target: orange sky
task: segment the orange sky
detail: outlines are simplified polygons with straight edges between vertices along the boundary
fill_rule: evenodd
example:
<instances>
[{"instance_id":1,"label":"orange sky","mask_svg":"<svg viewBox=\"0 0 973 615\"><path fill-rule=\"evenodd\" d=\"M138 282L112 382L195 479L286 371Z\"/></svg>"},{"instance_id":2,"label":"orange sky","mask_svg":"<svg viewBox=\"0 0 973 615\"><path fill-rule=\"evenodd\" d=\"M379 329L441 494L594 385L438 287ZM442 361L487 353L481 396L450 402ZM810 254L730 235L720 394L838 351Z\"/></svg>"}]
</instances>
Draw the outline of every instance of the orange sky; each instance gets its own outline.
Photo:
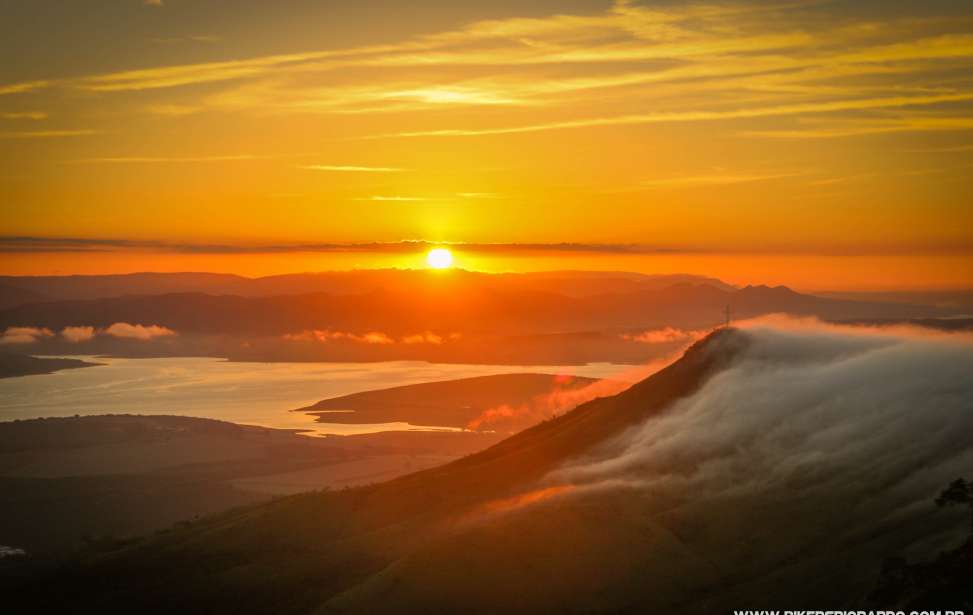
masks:
<instances>
[{"instance_id":1,"label":"orange sky","mask_svg":"<svg viewBox=\"0 0 973 615\"><path fill-rule=\"evenodd\" d=\"M406 240L509 245L509 249L461 250L457 265L487 270L614 269L702 273L741 283L785 283L808 289L973 286L973 172L973 11L957 3L817 2L415 2L380 1L354 7L332 2L243 0L229 12L223 5L186 0L68 3L40 0L7 8L0 32L0 205L3 209L0 273L70 273L145 270L214 270L256 275L289 271L421 265L421 254L384 247ZM375 243L377 250L301 250L300 245ZM560 242L576 244L572 249L535 249ZM617 245L641 246L626 253L605 248Z\"/></svg>"}]
</instances>

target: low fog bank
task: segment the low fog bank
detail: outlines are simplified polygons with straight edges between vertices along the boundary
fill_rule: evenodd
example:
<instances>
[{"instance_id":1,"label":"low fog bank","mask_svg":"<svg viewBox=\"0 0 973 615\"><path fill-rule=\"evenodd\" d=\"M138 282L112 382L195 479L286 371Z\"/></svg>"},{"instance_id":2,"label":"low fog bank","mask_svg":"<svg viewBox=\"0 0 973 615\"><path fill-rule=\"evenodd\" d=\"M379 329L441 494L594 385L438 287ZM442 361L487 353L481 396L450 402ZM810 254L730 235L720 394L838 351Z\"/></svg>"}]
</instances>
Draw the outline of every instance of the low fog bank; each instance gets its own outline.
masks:
<instances>
[{"instance_id":1,"label":"low fog bank","mask_svg":"<svg viewBox=\"0 0 973 615\"><path fill-rule=\"evenodd\" d=\"M720 342L742 345L732 365L709 380L697 393L601 447L586 458L573 460L549 477L552 484L569 484L577 495L613 499L624 492L696 552L706 552L729 576L775 572L789 567L818 565L830 575L845 574L836 587L860 574L870 578L884 556L926 557L958 543L969 525L960 512L937 510L932 500L951 480L973 474L973 338L901 327L884 329L826 325L812 321L778 318L741 324L738 334Z\"/></svg>"}]
</instances>

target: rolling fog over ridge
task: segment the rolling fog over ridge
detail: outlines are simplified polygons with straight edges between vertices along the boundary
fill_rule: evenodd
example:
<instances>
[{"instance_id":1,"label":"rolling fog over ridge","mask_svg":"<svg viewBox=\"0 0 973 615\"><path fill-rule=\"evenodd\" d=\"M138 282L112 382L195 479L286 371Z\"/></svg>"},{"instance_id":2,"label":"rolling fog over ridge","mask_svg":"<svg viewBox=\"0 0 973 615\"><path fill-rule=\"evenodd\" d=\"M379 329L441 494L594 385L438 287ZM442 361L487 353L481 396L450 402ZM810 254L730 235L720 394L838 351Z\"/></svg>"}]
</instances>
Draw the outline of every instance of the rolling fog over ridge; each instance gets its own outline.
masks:
<instances>
[{"instance_id":1,"label":"rolling fog over ridge","mask_svg":"<svg viewBox=\"0 0 973 615\"><path fill-rule=\"evenodd\" d=\"M644 489L667 501L673 489L729 499L770 490L792 490L803 499L854 498L852 491L870 492L875 501L859 501L854 512L872 524L874 514L893 524L920 512L947 481L973 467L973 449L967 437L973 429L973 334L944 334L913 327L853 328L779 317L739 323L740 333L711 345L709 352L734 354L732 365L712 377L694 394L673 404L666 414L603 444L587 458L573 461L551 475L550 481L572 484L579 490ZM852 534L862 530L846 525L842 531ZM895 484L883 481L881 476L898 477ZM928 435L917 441L915 432Z\"/></svg>"}]
</instances>

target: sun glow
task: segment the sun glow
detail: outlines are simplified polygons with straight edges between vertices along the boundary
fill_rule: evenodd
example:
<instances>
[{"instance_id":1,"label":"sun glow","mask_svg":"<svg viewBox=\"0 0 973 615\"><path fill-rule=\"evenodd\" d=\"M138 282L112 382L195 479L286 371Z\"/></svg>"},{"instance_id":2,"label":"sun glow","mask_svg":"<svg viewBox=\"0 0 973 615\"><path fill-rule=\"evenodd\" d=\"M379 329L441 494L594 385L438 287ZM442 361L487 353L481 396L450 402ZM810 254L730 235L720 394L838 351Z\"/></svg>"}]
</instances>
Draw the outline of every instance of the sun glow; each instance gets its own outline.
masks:
<instances>
[{"instance_id":1,"label":"sun glow","mask_svg":"<svg viewBox=\"0 0 973 615\"><path fill-rule=\"evenodd\" d=\"M427 262L429 266L434 269L447 269L452 265L453 257L449 249L443 248L435 248L430 251L427 256Z\"/></svg>"}]
</instances>

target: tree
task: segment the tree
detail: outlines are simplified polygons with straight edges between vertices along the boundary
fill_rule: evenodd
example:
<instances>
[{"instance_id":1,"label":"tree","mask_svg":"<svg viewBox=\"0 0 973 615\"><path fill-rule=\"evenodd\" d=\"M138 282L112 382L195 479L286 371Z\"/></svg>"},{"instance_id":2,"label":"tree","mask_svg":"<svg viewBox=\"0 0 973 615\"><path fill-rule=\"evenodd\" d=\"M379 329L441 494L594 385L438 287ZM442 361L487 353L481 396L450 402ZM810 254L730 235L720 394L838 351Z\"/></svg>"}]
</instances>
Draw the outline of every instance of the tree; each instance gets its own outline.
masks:
<instances>
[{"instance_id":1,"label":"tree","mask_svg":"<svg viewBox=\"0 0 973 615\"><path fill-rule=\"evenodd\" d=\"M958 505L969 507L971 515L971 532L973 532L973 483L969 483L965 479L961 478L954 481L944 490L940 494L935 501L937 506L942 507Z\"/></svg>"}]
</instances>

